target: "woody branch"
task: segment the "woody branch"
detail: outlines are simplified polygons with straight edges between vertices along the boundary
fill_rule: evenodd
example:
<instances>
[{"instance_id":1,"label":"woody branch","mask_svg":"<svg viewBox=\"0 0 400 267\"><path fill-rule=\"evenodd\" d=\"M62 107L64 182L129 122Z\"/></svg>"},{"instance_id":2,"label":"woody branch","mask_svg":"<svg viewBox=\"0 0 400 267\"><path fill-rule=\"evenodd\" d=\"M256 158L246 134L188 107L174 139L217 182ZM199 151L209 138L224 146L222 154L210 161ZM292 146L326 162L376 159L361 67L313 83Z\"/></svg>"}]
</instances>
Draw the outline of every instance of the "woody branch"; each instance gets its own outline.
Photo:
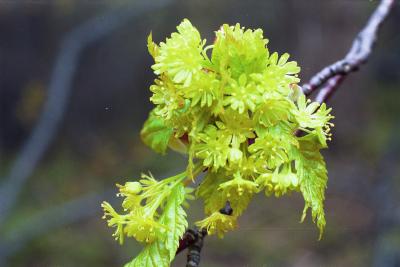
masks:
<instances>
[{"instance_id":1,"label":"woody branch","mask_svg":"<svg viewBox=\"0 0 400 267\"><path fill-rule=\"evenodd\" d=\"M348 74L358 70L362 64L366 63L371 54L373 47L377 40L378 30L390 13L394 5L395 0L382 0L369 19L367 23L364 27L358 34L354 40L350 49L344 58L324 68L312 77L309 82L304 84L301 86L303 91L306 95L310 95L317 90L320 89L315 99L316 101L321 103L326 101L336 90Z\"/></svg>"}]
</instances>

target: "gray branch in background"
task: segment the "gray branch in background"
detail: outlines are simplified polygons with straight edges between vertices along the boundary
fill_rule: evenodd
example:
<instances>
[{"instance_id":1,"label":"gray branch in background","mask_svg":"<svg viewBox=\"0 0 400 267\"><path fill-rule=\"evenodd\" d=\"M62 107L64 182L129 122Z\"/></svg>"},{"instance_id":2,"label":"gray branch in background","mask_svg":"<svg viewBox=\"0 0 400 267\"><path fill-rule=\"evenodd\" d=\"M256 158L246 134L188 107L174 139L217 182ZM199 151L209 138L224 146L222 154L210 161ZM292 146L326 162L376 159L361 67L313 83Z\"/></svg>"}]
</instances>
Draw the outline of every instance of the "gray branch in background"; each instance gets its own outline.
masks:
<instances>
[{"instance_id":1,"label":"gray branch in background","mask_svg":"<svg viewBox=\"0 0 400 267\"><path fill-rule=\"evenodd\" d=\"M0 225L5 221L16 202L26 181L32 174L56 135L67 107L67 105L71 91L74 78L79 62L80 55L83 50L100 39L109 34L133 17L155 8L159 8L165 6L171 0L160 0L156 1L135 1L135 4L131 4L116 8L92 19L79 26L66 35L61 44L60 51L55 62L55 66L50 78L48 89L48 95L39 119L31 135L23 146L10 170L9 174L4 178L0 190Z\"/></svg>"},{"instance_id":2,"label":"gray branch in background","mask_svg":"<svg viewBox=\"0 0 400 267\"><path fill-rule=\"evenodd\" d=\"M344 58L324 68L312 77L309 82L301 86L304 93L308 95L319 89L320 89L315 99L319 103L325 102L335 91L348 74L359 69L362 64L366 63L372 51L373 47L376 42L378 32L380 27L387 18L394 6L395 0L382 0L371 16L363 29L358 34L353 43L351 48Z\"/></svg>"},{"instance_id":3,"label":"gray branch in background","mask_svg":"<svg viewBox=\"0 0 400 267\"><path fill-rule=\"evenodd\" d=\"M105 199L113 199L114 194L110 190L102 193L92 193L49 208L38 212L34 215L24 220L18 225L14 226L9 231L5 232L0 240L0 266L5 266L8 257L23 248L30 241L51 231L62 227L81 220L85 218L90 218L97 214L101 214L100 202Z\"/></svg>"},{"instance_id":4,"label":"gray branch in background","mask_svg":"<svg viewBox=\"0 0 400 267\"><path fill-rule=\"evenodd\" d=\"M115 205L120 201L114 197L117 189L100 192L87 194L68 201L42 210L27 218L17 225L13 225L12 229L0 231L1 236L0 241L0 267L6 266L7 259L25 247L29 242L50 232L71 224L96 216L100 219L102 212L103 214L100 203L106 199L111 205ZM173 170L170 174L166 174L166 178L178 172L178 170ZM103 223L106 227L106 222Z\"/></svg>"}]
</instances>

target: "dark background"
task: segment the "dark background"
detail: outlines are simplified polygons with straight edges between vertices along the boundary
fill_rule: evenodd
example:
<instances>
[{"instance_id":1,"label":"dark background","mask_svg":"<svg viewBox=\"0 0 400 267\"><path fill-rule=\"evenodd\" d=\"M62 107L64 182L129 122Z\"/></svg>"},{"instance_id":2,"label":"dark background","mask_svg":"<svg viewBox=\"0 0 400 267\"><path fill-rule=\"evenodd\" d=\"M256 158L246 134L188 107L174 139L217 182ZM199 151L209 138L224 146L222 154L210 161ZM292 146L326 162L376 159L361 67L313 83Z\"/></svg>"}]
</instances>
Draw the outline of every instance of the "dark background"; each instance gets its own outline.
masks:
<instances>
[{"instance_id":1,"label":"dark background","mask_svg":"<svg viewBox=\"0 0 400 267\"><path fill-rule=\"evenodd\" d=\"M0 188L0 205L4 205L10 193L18 193L7 214L0 215L0 266L120 266L135 256L141 248L133 239L121 246L112 239L112 231L101 218L100 204L103 199L118 204L120 200L115 198L115 184L137 179L141 171L150 171L160 179L184 169L187 160L172 151L164 157L155 154L141 143L139 131L151 107L148 88L154 77L151 71L152 58L147 54L146 39L151 30L157 42L164 40L184 18L188 18L209 42L221 24L238 22L245 27L263 29L271 51L287 52L302 66L301 79L306 81L317 71L343 56L379 1L349 0L187 1L160 0L134 1L88 0L21 1L0 0ZM327 229L322 241L317 241L318 231L309 218L303 224L299 223L304 201L297 192L279 199L258 195L240 219L240 228L223 238L207 237L202 256L202 266L400 266L400 210L399 206L400 172L400 5L397 1L393 12L382 28L377 45L368 63L348 78L329 102L335 116L334 137L329 149L324 152L329 172L329 180L326 198ZM8 187L12 167L38 123L51 87L62 92L52 100L57 111L42 118L48 123L60 116L53 135L50 129L45 131L51 138L44 138L45 150L31 173L25 163L35 161L29 157L16 170L29 172L21 182ZM193 202L188 212L191 224L202 217L202 203ZM184 267L185 257L183 252L172 265Z\"/></svg>"}]
</instances>

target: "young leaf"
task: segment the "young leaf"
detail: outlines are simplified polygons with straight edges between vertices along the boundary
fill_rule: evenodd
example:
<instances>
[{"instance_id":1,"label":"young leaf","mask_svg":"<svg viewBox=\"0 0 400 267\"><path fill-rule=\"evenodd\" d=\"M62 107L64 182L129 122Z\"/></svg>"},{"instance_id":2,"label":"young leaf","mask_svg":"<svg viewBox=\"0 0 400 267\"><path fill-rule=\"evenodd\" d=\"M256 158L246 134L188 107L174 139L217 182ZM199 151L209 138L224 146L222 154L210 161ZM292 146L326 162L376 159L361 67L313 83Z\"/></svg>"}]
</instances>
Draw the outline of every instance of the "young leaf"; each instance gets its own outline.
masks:
<instances>
[{"instance_id":1,"label":"young leaf","mask_svg":"<svg viewBox=\"0 0 400 267\"><path fill-rule=\"evenodd\" d=\"M320 235L319 238L321 238L326 224L323 204L325 197L325 189L327 185L327 172L324 160L318 149L313 149L314 144L307 142L302 142L300 146L301 154L298 155L296 162L296 168L300 181L300 191L301 191L305 201L305 206L301 220L304 221L308 208L311 208L311 213L313 221L316 223L320 231Z\"/></svg>"},{"instance_id":2,"label":"young leaf","mask_svg":"<svg viewBox=\"0 0 400 267\"><path fill-rule=\"evenodd\" d=\"M185 199L185 190L183 184L178 184L173 190L170 195L163 214L160 219L160 222L168 227L168 230L166 234L165 244L169 252L169 257L171 262L175 256L176 252L179 245L179 240L182 236L188 226L186 219L186 214L184 210L181 205Z\"/></svg>"},{"instance_id":3,"label":"young leaf","mask_svg":"<svg viewBox=\"0 0 400 267\"><path fill-rule=\"evenodd\" d=\"M148 51L153 58L157 57L158 53L159 46L153 42L152 35L152 33L150 33L148 37L147 42Z\"/></svg>"},{"instance_id":4,"label":"young leaf","mask_svg":"<svg viewBox=\"0 0 400 267\"><path fill-rule=\"evenodd\" d=\"M141 137L144 143L150 147L155 151L161 154L165 154L166 149L167 149L170 138L173 133L173 129L165 125L164 119L159 117L154 114L153 110L144 124L144 125L141 131Z\"/></svg>"},{"instance_id":5,"label":"young leaf","mask_svg":"<svg viewBox=\"0 0 400 267\"><path fill-rule=\"evenodd\" d=\"M151 244L147 245L143 250L134 260L129 263L125 264L124 267L144 267L142 266L151 267L168 267L170 262L169 261L169 255L168 251L165 246L164 242L161 240L157 240Z\"/></svg>"},{"instance_id":6,"label":"young leaf","mask_svg":"<svg viewBox=\"0 0 400 267\"><path fill-rule=\"evenodd\" d=\"M181 205L185 198L185 190L183 184L177 184L172 190L170 194L161 216L159 222L168 228L165 232L160 234L157 240L152 243L147 245L141 253L131 262L125 265L125 267L140 267L144 266L149 267L168 267L170 263L174 258L179 244L179 240L184 233L188 225L186 219L186 214Z\"/></svg>"}]
</instances>

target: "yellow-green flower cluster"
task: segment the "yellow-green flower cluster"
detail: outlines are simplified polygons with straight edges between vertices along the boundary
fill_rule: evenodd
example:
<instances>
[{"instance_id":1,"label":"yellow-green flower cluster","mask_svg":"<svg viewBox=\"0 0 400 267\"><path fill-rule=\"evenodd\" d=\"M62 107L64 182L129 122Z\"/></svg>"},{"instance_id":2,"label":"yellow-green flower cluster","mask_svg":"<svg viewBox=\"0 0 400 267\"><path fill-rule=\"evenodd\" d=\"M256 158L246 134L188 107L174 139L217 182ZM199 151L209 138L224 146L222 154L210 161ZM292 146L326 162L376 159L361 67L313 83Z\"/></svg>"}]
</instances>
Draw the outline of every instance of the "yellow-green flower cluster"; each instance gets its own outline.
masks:
<instances>
[{"instance_id":1,"label":"yellow-green flower cluster","mask_svg":"<svg viewBox=\"0 0 400 267\"><path fill-rule=\"evenodd\" d=\"M169 226L163 223L159 211L168 202L168 198L172 197L175 187L180 184L182 179L186 177L185 173L161 181L157 181L150 175L142 175L140 182L128 182L123 185L117 185L119 188L118 196L124 197L122 204L124 210L124 214L118 214L109 203L103 201L102 206L104 210L104 219L108 219L108 226L117 228L114 233L115 238L122 244L124 241L124 236L135 238L138 242L151 243L155 241L157 237L161 237L165 236L166 231L170 231ZM185 220L180 224L187 225Z\"/></svg>"},{"instance_id":2,"label":"yellow-green flower cluster","mask_svg":"<svg viewBox=\"0 0 400 267\"><path fill-rule=\"evenodd\" d=\"M268 196L272 194L278 197L292 191L302 192L305 202L302 220L310 207L313 219L322 233L325 223L323 204L327 178L325 163L319 149L327 148L327 142L330 138L330 121L333 117L327 107L306 99L299 86L298 74L300 70L295 61L289 61L289 54L270 53L261 29L253 30L245 29L238 24L234 26L224 25L217 31L214 43L208 46L198 31L188 20L184 20L170 37L159 44L154 43L151 34L148 39L148 49L155 62L152 68L157 76L150 88L152 95L150 99L155 106L141 132L142 140L157 152L164 154L168 147L188 155L188 167L182 174L159 181L147 175L139 182L129 182L119 188L124 200L122 204L126 214L118 214L106 201L103 205L109 226L117 227L114 236L122 242L125 235L147 244L143 251L128 266L168 266L170 261L174 258L179 239L187 225L182 205L190 190L184 190L183 186L202 171L206 173L196 192L196 196L204 199L206 218L196 223L210 234L216 233L220 237L237 226L236 218L242 214L255 194L262 191ZM229 202L234 212L228 216L219 212Z\"/></svg>"},{"instance_id":3,"label":"yellow-green flower cluster","mask_svg":"<svg viewBox=\"0 0 400 267\"><path fill-rule=\"evenodd\" d=\"M222 238L226 232L230 231L236 228L237 226L236 218L233 216L228 215L220 213L221 212L214 212L208 217L203 220L196 223L197 226L203 229L206 229L208 234L212 235L216 233L218 237Z\"/></svg>"},{"instance_id":4,"label":"yellow-green flower cluster","mask_svg":"<svg viewBox=\"0 0 400 267\"><path fill-rule=\"evenodd\" d=\"M289 54L270 53L267 47L268 40L264 38L262 30L245 29L238 24L234 26L224 25L217 31L214 44L207 46L197 30L188 20L184 20L177 28L178 32L159 45L155 44L150 36L148 40L148 48L155 61L153 69L158 76L150 89L153 93L151 101L156 105L142 131L142 137L145 143L158 152L164 153L168 146L179 151L189 154L189 172L194 161L203 165L208 171L197 191L197 196L205 199L205 213L210 216L198 224L210 229L222 227L214 231L220 234L229 229L217 213L227 200L232 204L234 219L243 212L254 194L263 190L269 195L281 196L291 191L299 191L303 194L307 207L311 207L313 217L322 232L325 223L323 207L324 194L327 178L325 165L319 150L327 146L326 141L330 139L330 121L333 117L325 105L307 100L297 85L299 81L298 74L300 70L295 61L289 61Z\"/></svg>"}]
</instances>

